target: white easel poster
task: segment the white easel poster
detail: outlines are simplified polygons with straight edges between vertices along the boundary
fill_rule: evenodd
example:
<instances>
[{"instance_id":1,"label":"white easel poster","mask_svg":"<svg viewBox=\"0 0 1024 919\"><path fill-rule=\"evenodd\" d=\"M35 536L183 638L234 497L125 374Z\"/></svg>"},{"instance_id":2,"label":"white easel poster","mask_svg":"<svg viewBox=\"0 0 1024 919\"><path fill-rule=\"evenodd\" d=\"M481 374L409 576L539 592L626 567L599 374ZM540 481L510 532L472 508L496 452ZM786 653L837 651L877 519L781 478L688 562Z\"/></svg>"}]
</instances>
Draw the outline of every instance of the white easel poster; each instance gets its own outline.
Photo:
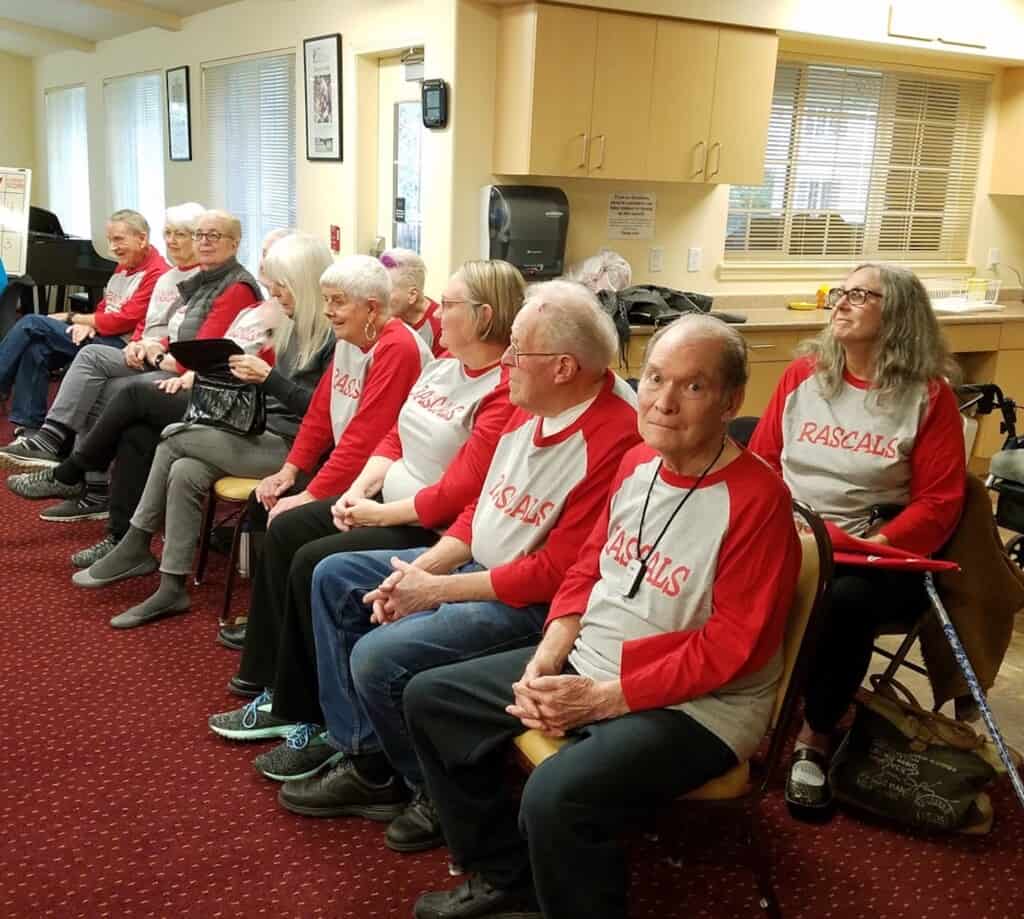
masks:
<instances>
[{"instance_id":1,"label":"white easel poster","mask_svg":"<svg viewBox=\"0 0 1024 919\"><path fill-rule=\"evenodd\" d=\"M0 253L7 275L16 276L25 274L26 268L28 224L31 183L31 170L22 168L0 167Z\"/></svg>"}]
</instances>

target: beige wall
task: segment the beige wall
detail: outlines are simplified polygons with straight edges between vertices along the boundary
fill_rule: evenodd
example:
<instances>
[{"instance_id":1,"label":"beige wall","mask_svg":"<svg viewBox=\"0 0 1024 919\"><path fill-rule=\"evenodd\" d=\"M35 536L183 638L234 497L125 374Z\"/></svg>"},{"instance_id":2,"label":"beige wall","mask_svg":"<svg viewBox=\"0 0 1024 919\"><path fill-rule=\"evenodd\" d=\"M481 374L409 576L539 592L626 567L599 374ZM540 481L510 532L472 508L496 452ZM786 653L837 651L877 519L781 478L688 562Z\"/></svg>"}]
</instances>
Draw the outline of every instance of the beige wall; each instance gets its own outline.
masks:
<instances>
[{"instance_id":1,"label":"beige wall","mask_svg":"<svg viewBox=\"0 0 1024 919\"><path fill-rule=\"evenodd\" d=\"M34 96L32 60L21 56L0 52L0 85L4 98L3 129L0 133L0 165L5 166L33 169L32 201L41 200L41 178L36 171L35 152L36 148L35 125L37 115L33 101ZM41 110L38 116L41 123L43 119Z\"/></svg>"}]
</instances>

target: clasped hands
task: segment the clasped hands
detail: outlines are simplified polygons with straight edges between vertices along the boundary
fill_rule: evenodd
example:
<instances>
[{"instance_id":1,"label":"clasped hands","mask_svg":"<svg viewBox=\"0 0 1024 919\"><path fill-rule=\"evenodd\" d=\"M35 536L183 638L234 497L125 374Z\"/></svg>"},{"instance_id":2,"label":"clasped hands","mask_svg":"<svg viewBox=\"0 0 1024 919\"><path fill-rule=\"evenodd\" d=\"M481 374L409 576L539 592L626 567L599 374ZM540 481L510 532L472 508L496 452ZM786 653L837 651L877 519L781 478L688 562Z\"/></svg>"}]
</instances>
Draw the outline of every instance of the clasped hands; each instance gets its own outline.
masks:
<instances>
[{"instance_id":1,"label":"clasped hands","mask_svg":"<svg viewBox=\"0 0 1024 919\"><path fill-rule=\"evenodd\" d=\"M382 519L381 511L382 505L377 501L366 497L360 493L350 491L345 493L332 505L331 512L334 525L339 531L346 532L354 528L381 525Z\"/></svg>"},{"instance_id":2,"label":"clasped hands","mask_svg":"<svg viewBox=\"0 0 1024 919\"><path fill-rule=\"evenodd\" d=\"M416 612L436 609L444 601L441 593L442 575L435 575L393 556L390 560L393 570L376 589L368 592L363 599L364 604L372 606L371 622L379 625L394 621Z\"/></svg>"}]
</instances>

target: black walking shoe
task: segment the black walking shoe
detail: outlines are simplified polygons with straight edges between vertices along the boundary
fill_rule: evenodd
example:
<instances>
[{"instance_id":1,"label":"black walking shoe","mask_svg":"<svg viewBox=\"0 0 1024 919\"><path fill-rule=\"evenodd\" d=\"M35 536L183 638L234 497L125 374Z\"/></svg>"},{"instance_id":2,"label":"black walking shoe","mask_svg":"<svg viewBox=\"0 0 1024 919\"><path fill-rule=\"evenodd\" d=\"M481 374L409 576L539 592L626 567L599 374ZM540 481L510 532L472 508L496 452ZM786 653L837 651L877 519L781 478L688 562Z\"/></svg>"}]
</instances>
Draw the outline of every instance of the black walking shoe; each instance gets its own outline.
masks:
<instances>
[{"instance_id":1,"label":"black walking shoe","mask_svg":"<svg viewBox=\"0 0 1024 919\"><path fill-rule=\"evenodd\" d=\"M228 691L237 696L244 698L255 698L261 694L265 688L262 684L251 682L236 675L231 677L227 685Z\"/></svg>"},{"instance_id":2,"label":"black walking shoe","mask_svg":"<svg viewBox=\"0 0 1024 919\"><path fill-rule=\"evenodd\" d=\"M46 509L39 514L40 519L50 522L74 522L90 520L103 520L109 518L109 501L105 499L98 499L86 496L74 498L68 498L64 501Z\"/></svg>"},{"instance_id":3,"label":"black walking shoe","mask_svg":"<svg viewBox=\"0 0 1024 919\"><path fill-rule=\"evenodd\" d=\"M444 839L437 811L429 798L423 791L419 790L404 811L389 824L385 837L386 844L391 850L405 853L423 851L444 845Z\"/></svg>"},{"instance_id":4,"label":"black walking shoe","mask_svg":"<svg viewBox=\"0 0 1024 919\"><path fill-rule=\"evenodd\" d=\"M246 632L246 621L239 623L227 624L219 628L217 637L217 641L224 646L232 650L241 651L244 649L244 645Z\"/></svg>"},{"instance_id":5,"label":"black walking shoe","mask_svg":"<svg viewBox=\"0 0 1024 919\"><path fill-rule=\"evenodd\" d=\"M794 818L807 822L826 822L833 814L833 796L828 777L828 764L825 755L819 751L808 747L801 747L793 755L784 793L784 799L790 813Z\"/></svg>"},{"instance_id":6,"label":"black walking shoe","mask_svg":"<svg viewBox=\"0 0 1024 919\"><path fill-rule=\"evenodd\" d=\"M395 775L382 785L374 785L365 780L358 772L352 759L343 758L327 772L310 778L286 782L279 792L278 801L286 810L303 815L320 817L361 816L375 821L390 822L403 811L408 797L405 784Z\"/></svg>"},{"instance_id":7,"label":"black walking shoe","mask_svg":"<svg viewBox=\"0 0 1024 919\"><path fill-rule=\"evenodd\" d=\"M60 457L55 453L45 448L35 440L30 438L21 437L16 439L10 444L0 448L0 468L21 471L56 467L60 462Z\"/></svg>"},{"instance_id":8,"label":"black walking shoe","mask_svg":"<svg viewBox=\"0 0 1024 919\"><path fill-rule=\"evenodd\" d=\"M532 888L505 889L494 887L479 875L474 875L454 890L426 893L415 902L414 919L497 919L541 919L542 915Z\"/></svg>"}]
</instances>

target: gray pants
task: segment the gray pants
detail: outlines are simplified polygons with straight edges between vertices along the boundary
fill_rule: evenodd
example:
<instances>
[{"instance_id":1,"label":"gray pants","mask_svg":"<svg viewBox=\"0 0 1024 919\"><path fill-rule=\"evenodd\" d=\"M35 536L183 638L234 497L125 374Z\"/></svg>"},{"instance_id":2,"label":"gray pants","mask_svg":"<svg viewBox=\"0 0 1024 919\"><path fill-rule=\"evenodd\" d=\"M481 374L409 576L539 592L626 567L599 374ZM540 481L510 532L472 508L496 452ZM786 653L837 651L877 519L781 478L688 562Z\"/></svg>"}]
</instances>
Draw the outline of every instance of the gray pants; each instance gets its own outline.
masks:
<instances>
[{"instance_id":1,"label":"gray pants","mask_svg":"<svg viewBox=\"0 0 1024 919\"><path fill-rule=\"evenodd\" d=\"M157 371L146 373L127 367L122 349L101 345L94 345L80 350L65 373L57 394L47 416L47 420L52 420L79 434L83 433L117 392L131 381L141 376L157 380L171 375Z\"/></svg>"},{"instance_id":2,"label":"gray pants","mask_svg":"<svg viewBox=\"0 0 1024 919\"><path fill-rule=\"evenodd\" d=\"M152 534L164 523L164 546L160 570L166 574L185 575L191 570L193 556L199 539L205 497L216 480L225 476L261 478L279 470L288 455L289 445L281 436L269 432L254 436L243 436L199 424L186 429L174 424L165 431L166 436L157 449L142 496L131 520L131 526Z\"/></svg>"}]
</instances>

